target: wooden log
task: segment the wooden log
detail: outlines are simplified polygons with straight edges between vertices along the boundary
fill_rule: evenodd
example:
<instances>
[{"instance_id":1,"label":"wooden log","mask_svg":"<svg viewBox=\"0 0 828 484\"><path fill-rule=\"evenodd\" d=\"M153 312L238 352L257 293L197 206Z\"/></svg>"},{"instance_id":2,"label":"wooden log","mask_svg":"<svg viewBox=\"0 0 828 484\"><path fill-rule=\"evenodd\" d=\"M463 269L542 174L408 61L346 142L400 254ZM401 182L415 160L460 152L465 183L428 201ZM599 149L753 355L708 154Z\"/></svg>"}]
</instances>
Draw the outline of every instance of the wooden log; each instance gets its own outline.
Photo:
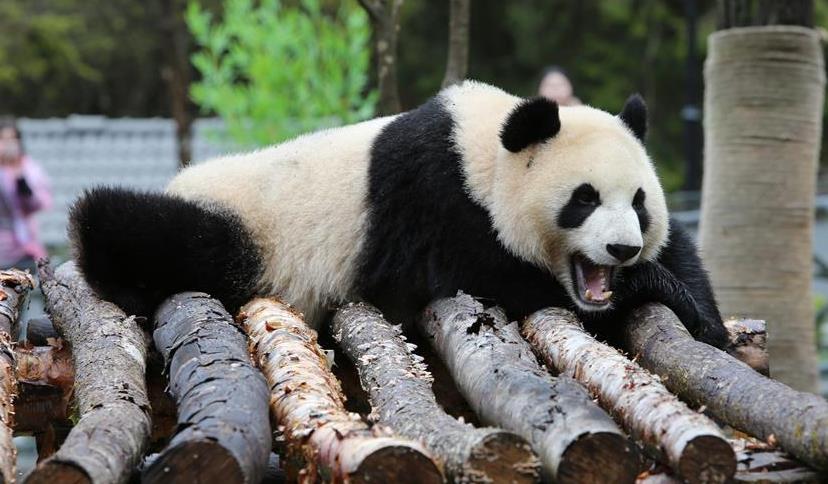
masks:
<instances>
[{"instance_id":1,"label":"wooden log","mask_svg":"<svg viewBox=\"0 0 828 484\"><path fill-rule=\"evenodd\" d=\"M414 345L407 343L399 327L389 324L377 309L366 304L350 304L340 309L333 318L333 331L335 339L357 368L363 389L368 392L373 408L372 413L379 423L386 425L401 435L424 443L429 450L443 461L447 477L454 482L536 482L540 475L540 463L527 442L513 433L496 428L475 428L450 416L440 407L431 388L433 379L422 359L413 353Z\"/></svg>"},{"instance_id":2,"label":"wooden log","mask_svg":"<svg viewBox=\"0 0 828 484\"><path fill-rule=\"evenodd\" d=\"M46 306L56 327L71 344L75 371L75 398L80 418L56 454L39 464L27 479L26 483L83 482L108 483L127 482L132 470L140 461L144 451L150 427L150 411L144 379L147 344L144 334L133 316L129 317L116 305L99 299L87 285L73 263L69 262L60 266L54 273L46 263L39 264L41 285L46 299Z\"/></svg>"},{"instance_id":3,"label":"wooden log","mask_svg":"<svg viewBox=\"0 0 828 484\"><path fill-rule=\"evenodd\" d=\"M421 322L421 327L449 369L461 391L483 421L511 430L527 439L539 454L546 474L557 482L633 482L637 473L638 458L633 446L606 413L595 404L582 386L568 377L555 378L539 365L529 345L520 335L516 323L507 323L504 313L498 308L487 308L471 297L461 293L456 297L435 301L429 305Z\"/></svg>"},{"instance_id":4,"label":"wooden log","mask_svg":"<svg viewBox=\"0 0 828 484\"><path fill-rule=\"evenodd\" d=\"M657 376L653 375L612 347L596 340L584 330L582 324L572 312L562 309L550 308L536 312L525 321L522 330L524 335L549 366L562 374L573 377L585 386L632 436L677 471L689 483L723 483L732 478L736 470L736 461L734 451L717 425L702 414L692 410L664 387Z\"/></svg>"},{"instance_id":5,"label":"wooden log","mask_svg":"<svg viewBox=\"0 0 828 484\"><path fill-rule=\"evenodd\" d=\"M439 469L421 445L392 435L388 429L379 425L370 427L357 416L346 411L340 385L331 372L325 355L317 343L317 334L305 324L301 314L279 300L259 298L242 307L239 317L249 335L252 351L270 386L271 392L271 414L283 432L288 450L287 473L291 480L314 482L318 479L335 482L367 483L372 482L436 483L443 481Z\"/></svg>"},{"instance_id":6,"label":"wooden log","mask_svg":"<svg viewBox=\"0 0 828 484\"><path fill-rule=\"evenodd\" d=\"M626 337L628 346L643 367L660 375L668 388L690 404L705 408L707 412L729 425L762 439L777 442L792 455L817 468L828 469L828 401L818 395L797 391L781 383L761 375L745 364L724 352L694 340L674 314L664 306L650 303L633 312L627 322Z\"/></svg>"},{"instance_id":7,"label":"wooden log","mask_svg":"<svg viewBox=\"0 0 828 484\"><path fill-rule=\"evenodd\" d=\"M27 321L25 339L21 342L36 346L45 346L50 344L50 339L56 339L60 336L49 318L45 315L40 317L30 319Z\"/></svg>"},{"instance_id":8,"label":"wooden log","mask_svg":"<svg viewBox=\"0 0 828 484\"><path fill-rule=\"evenodd\" d=\"M155 346L163 357L169 378L169 390L178 407L178 431L159 455L143 472L141 481L151 483L227 482L258 484L264 476L271 448L271 431L268 412L268 388L263 376L253 365L248 354L246 337L234 324L232 318L218 301L203 293L185 292L167 298L157 309L153 334Z\"/></svg>"},{"instance_id":9,"label":"wooden log","mask_svg":"<svg viewBox=\"0 0 828 484\"><path fill-rule=\"evenodd\" d=\"M751 438L732 439L732 444L736 452L738 464L737 471L732 482L739 483L814 483L824 482L819 473L811 468L807 467L766 443Z\"/></svg>"},{"instance_id":10,"label":"wooden log","mask_svg":"<svg viewBox=\"0 0 828 484\"><path fill-rule=\"evenodd\" d=\"M767 341L766 332L766 323L762 320L731 318L723 322L728 332L728 343L726 348L727 352L765 376L769 375L768 355L766 345Z\"/></svg>"},{"instance_id":11,"label":"wooden log","mask_svg":"<svg viewBox=\"0 0 828 484\"><path fill-rule=\"evenodd\" d=\"M34 286L34 282L30 273L14 269L0 271L0 477L3 482L14 482L16 478L16 449L13 442L13 400L17 393L17 381L15 373L15 355L13 346L20 310L28 293Z\"/></svg>"}]
</instances>

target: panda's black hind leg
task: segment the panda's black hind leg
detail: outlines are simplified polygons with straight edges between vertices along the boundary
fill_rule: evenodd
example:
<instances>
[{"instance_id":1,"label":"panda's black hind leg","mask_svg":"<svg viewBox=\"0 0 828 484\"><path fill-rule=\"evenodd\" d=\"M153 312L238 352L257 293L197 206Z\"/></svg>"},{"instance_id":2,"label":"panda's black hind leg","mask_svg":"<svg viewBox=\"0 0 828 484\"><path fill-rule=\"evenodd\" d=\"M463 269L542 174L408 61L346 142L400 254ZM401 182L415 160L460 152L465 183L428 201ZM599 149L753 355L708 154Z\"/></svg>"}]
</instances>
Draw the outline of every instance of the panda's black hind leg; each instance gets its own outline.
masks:
<instances>
[{"instance_id":1,"label":"panda's black hind leg","mask_svg":"<svg viewBox=\"0 0 828 484\"><path fill-rule=\"evenodd\" d=\"M198 203L167 194L101 187L87 191L73 206L70 216L69 234L74 256L86 280L99 296L120 306L130 314L152 316L156 307L168 296L181 291L203 291L219 299L232 313L251 296L259 279L262 265L260 251L237 215L223 207Z\"/></svg>"}]
</instances>

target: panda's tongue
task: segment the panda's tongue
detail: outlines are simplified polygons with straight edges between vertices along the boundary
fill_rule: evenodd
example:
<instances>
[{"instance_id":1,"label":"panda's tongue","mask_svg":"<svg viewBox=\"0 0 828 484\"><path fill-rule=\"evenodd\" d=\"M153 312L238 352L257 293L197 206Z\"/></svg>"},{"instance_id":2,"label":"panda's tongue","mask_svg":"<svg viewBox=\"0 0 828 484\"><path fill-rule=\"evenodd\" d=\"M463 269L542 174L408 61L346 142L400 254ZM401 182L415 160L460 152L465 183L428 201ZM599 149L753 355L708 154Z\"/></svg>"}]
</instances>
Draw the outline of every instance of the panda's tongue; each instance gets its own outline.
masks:
<instances>
[{"instance_id":1,"label":"panda's tongue","mask_svg":"<svg viewBox=\"0 0 828 484\"><path fill-rule=\"evenodd\" d=\"M613 291L608 291L609 279L609 273L610 269L606 267L593 264L588 261L582 261L581 266L584 279L585 291L583 295L587 301L596 302L606 302L611 296Z\"/></svg>"}]
</instances>

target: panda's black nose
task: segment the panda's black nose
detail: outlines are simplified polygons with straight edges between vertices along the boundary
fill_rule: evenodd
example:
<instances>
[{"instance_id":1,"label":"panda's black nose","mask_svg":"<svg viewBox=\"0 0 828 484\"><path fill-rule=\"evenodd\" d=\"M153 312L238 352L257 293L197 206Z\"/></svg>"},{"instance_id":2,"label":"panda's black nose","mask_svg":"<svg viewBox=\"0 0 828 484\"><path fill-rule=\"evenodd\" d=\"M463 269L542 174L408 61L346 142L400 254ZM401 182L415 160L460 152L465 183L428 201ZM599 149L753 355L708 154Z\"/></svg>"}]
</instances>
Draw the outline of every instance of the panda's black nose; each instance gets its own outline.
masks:
<instances>
[{"instance_id":1,"label":"panda's black nose","mask_svg":"<svg viewBox=\"0 0 828 484\"><path fill-rule=\"evenodd\" d=\"M641 248L640 246L633 246L621 244L607 244L606 248L608 253L617 259L621 263L625 262L630 259L636 256L640 252Z\"/></svg>"}]
</instances>

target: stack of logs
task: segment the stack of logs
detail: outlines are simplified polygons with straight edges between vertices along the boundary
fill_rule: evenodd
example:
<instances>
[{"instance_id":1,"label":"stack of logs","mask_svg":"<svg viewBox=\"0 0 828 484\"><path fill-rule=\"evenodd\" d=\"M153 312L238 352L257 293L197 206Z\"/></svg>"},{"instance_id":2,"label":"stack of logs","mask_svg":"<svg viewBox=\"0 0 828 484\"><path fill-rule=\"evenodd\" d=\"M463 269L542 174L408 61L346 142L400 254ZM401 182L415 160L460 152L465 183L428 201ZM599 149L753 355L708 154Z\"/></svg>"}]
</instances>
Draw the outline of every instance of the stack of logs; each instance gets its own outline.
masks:
<instances>
[{"instance_id":1,"label":"stack of logs","mask_svg":"<svg viewBox=\"0 0 828 484\"><path fill-rule=\"evenodd\" d=\"M406 483L559 482L817 482L828 467L828 403L819 396L798 392L768 378L761 321L732 321L730 355L693 340L673 314L661 305L646 305L633 313L626 324L627 355L587 334L573 314L557 308L538 311L520 324L508 321L503 311L463 294L431 303L411 337L427 342L418 348L377 310L367 304L349 304L337 310L329 330L337 348L336 365L298 312L277 299L254 299L233 319L217 301L202 293L174 294L158 308L153 321L143 321L96 297L70 261L55 270L43 263L39 275L52 325L30 320L27 339L16 342L18 314L34 282L26 272L0 271L0 474L4 483L16 480L13 434L34 433L38 446L38 464L25 482L120 483L138 480L151 483L396 482Z\"/></svg>"}]
</instances>

